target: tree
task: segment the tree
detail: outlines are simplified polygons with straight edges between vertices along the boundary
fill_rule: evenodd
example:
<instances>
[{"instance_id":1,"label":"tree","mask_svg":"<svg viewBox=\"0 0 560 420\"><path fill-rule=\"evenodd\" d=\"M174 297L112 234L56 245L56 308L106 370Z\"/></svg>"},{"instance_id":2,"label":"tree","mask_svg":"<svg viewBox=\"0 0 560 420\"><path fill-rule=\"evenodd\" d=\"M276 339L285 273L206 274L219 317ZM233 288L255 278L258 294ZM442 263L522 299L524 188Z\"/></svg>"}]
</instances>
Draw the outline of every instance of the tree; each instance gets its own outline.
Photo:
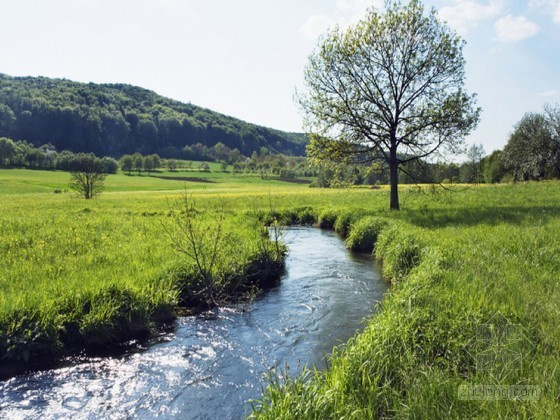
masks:
<instances>
[{"instance_id":1,"label":"tree","mask_svg":"<svg viewBox=\"0 0 560 420\"><path fill-rule=\"evenodd\" d=\"M101 160L103 167L103 173L110 174L116 174L118 169L118 163L114 158L108 157L103 157Z\"/></svg>"},{"instance_id":2,"label":"tree","mask_svg":"<svg viewBox=\"0 0 560 420\"><path fill-rule=\"evenodd\" d=\"M384 14L370 8L363 20L344 31L337 27L325 35L318 49L310 56L304 75L306 90L297 96L305 117L306 128L312 135L308 153L314 160L332 160L347 163L370 163L381 160L389 167L391 191L389 208L399 210L398 175L404 164L448 151L456 152L462 144L463 138L475 128L479 119L480 109L475 107L475 95L468 95L464 90L464 61L462 51L464 43L456 33L439 21L435 9L425 16L422 2L414 0L405 5L393 0L387 0Z\"/></svg>"},{"instance_id":3,"label":"tree","mask_svg":"<svg viewBox=\"0 0 560 420\"><path fill-rule=\"evenodd\" d=\"M152 154L152 158L154 166L154 171L162 165L162 161L159 155L157 154Z\"/></svg>"},{"instance_id":4,"label":"tree","mask_svg":"<svg viewBox=\"0 0 560 420\"><path fill-rule=\"evenodd\" d=\"M78 154L70 165L70 170L71 176L70 187L81 195L83 195L85 199L90 199L99 194L101 191L106 176L103 172L103 164L102 160L97 158L92 154Z\"/></svg>"},{"instance_id":5,"label":"tree","mask_svg":"<svg viewBox=\"0 0 560 420\"><path fill-rule=\"evenodd\" d=\"M167 166L169 170L173 172L177 169L178 165L178 161L175 159L168 159L167 162Z\"/></svg>"},{"instance_id":6,"label":"tree","mask_svg":"<svg viewBox=\"0 0 560 420\"><path fill-rule=\"evenodd\" d=\"M552 148L552 163L554 167L554 176L560 177L560 107L557 103L556 105L545 104L544 108L544 112L547 118L549 124L549 128L551 132Z\"/></svg>"},{"instance_id":7,"label":"tree","mask_svg":"<svg viewBox=\"0 0 560 420\"><path fill-rule=\"evenodd\" d=\"M155 165L153 155L148 155L143 158L143 165L144 169L148 172L148 175L150 175L150 173L155 167Z\"/></svg>"},{"instance_id":8,"label":"tree","mask_svg":"<svg viewBox=\"0 0 560 420\"><path fill-rule=\"evenodd\" d=\"M208 163L209 162L200 162L198 166L199 171L208 172L210 172L210 167Z\"/></svg>"},{"instance_id":9,"label":"tree","mask_svg":"<svg viewBox=\"0 0 560 420\"><path fill-rule=\"evenodd\" d=\"M134 167L134 160L133 156L126 154L121 157L120 162L121 167L122 171L127 171L129 176L130 175L132 170Z\"/></svg>"},{"instance_id":10,"label":"tree","mask_svg":"<svg viewBox=\"0 0 560 420\"><path fill-rule=\"evenodd\" d=\"M554 120L545 114L535 113L526 113L516 125L502 153L502 161L507 170L511 171L515 181L538 180L558 176L560 168L560 142L556 138Z\"/></svg>"},{"instance_id":11,"label":"tree","mask_svg":"<svg viewBox=\"0 0 560 420\"><path fill-rule=\"evenodd\" d=\"M495 150L497 151L492 152L489 156L485 157L481 163L484 180L487 183L499 183L506 174L505 170L502 163L502 152L499 150Z\"/></svg>"},{"instance_id":12,"label":"tree","mask_svg":"<svg viewBox=\"0 0 560 420\"><path fill-rule=\"evenodd\" d=\"M241 161L244 158L239 150L239 149L236 148L232 150L229 157L229 163L233 163Z\"/></svg>"},{"instance_id":13,"label":"tree","mask_svg":"<svg viewBox=\"0 0 560 420\"><path fill-rule=\"evenodd\" d=\"M214 145L212 149L213 149L214 158L217 160L224 160L228 157L230 152L229 148L222 143L223 142L218 142L218 143Z\"/></svg>"},{"instance_id":14,"label":"tree","mask_svg":"<svg viewBox=\"0 0 560 420\"><path fill-rule=\"evenodd\" d=\"M11 136L16 123L16 118L14 113L12 109L8 106L0 103L0 135Z\"/></svg>"},{"instance_id":15,"label":"tree","mask_svg":"<svg viewBox=\"0 0 560 420\"><path fill-rule=\"evenodd\" d=\"M480 164L485 154L484 147L480 144L473 144L468 148L467 152L468 166L470 174L468 176L467 182L471 182L478 183L480 176Z\"/></svg>"},{"instance_id":16,"label":"tree","mask_svg":"<svg viewBox=\"0 0 560 420\"><path fill-rule=\"evenodd\" d=\"M4 164L8 166L16 155L17 149L15 143L10 139L1 136L0 141L0 165Z\"/></svg>"},{"instance_id":17,"label":"tree","mask_svg":"<svg viewBox=\"0 0 560 420\"><path fill-rule=\"evenodd\" d=\"M139 176L144 166L144 161L143 157L140 153L136 153L132 156L133 158L133 166L136 171L137 169Z\"/></svg>"}]
</instances>

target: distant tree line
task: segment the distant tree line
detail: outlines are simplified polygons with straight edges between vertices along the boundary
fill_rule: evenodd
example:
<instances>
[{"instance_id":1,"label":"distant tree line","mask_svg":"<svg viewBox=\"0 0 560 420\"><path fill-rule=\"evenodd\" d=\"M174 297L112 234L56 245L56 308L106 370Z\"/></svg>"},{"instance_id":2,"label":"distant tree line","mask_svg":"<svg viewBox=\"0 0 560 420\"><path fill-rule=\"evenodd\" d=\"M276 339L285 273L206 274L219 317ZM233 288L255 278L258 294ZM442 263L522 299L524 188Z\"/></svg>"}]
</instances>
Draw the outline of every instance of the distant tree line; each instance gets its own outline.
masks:
<instances>
[{"instance_id":1,"label":"distant tree line","mask_svg":"<svg viewBox=\"0 0 560 420\"><path fill-rule=\"evenodd\" d=\"M76 153L66 150L58 152L52 144L48 144L36 147L32 144L25 141L14 141L5 137L0 137L0 166L19 168L39 169L71 171L80 163L85 156L90 156L97 159L103 173L110 174L116 173L119 167L118 163L114 158L108 157L97 158L92 153Z\"/></svg>"},{"instance_id":2,"label":"distant tree line","mask_svg":"<svg viewBox=\"0 0 560 420\"><path fill-rule=\"evenodd\" d=\"M264 178L278 177L283 178L312 177L317 175L317 169L310 167L307 158L281 155L282 154L271 154L267 148L261 148L260 153L254 151L250 158L233 152L229 155L227 146L222 149L219 144L214 147L205 149L204 160L165 159L156 154L143 156L139 153L123 155L119 162L121 170L130 175L134 172L140 173L145 172L149 173L163 167L171 171L183 170L210 172L208 161L214 161L220 164L221 170L225 172L231 169L232 174L258 174Z\"/></svg>"},{"instance_id":3,"label":"distant tree line","mask_svg":"<svg viewBox=\"0 0 560 420\"><path fill-rule=\"evenodd\" d=\"M276 154L271 154L266 150L262 150L260 154L254 152L251 157L233 164L232 172L235 174L247 173L258 174L263 178L270 178L274 177L285 178L312 177L317 175L317 170L309 165L308 159L304 157L293 157Z\"/></svg>"},{"instance_id":4,"label":"distant tree line","mask_svg":"<svg viewBox=\"0 0 560 420\"><path fill-rule=\"evenodd\" d=\"M402 166L399 176L399 183L487 183L555 179L560 179L560 106L546 105L541 113L527 113L515 126L503 150L497 150L486 156L483 146L475 143L467 149L465 162L460 163L436 163L419 160ZM336 165L330 161L318 167L317 179L312 185L322 187L338 187L352 185L364 185L387 184L389 180L389 171L387 165Z\"/></svg>"},{"instance_id":5,"label":"distant tree line","mask_svg":"<svg viewBox=\"0 0 560 420\"><path fill-rule=\"evenodd\" d=\"M144 156L139 153L135 153L134 155L123 155L120 160L120 167L123 172L126 172L130 175L132 171L137 171L139 175L142 171L146 171L149 174L154 171L162 165L162 161L160 157L156 154L148 155Z\"/></svg>"},{"instance_id":6,"label":"distant tree line","mask_svg":"<svg viewBox=\"0 0 560 420\"><path fill-rule=\"evenodd\" d=\"M172 100L145 89L123 84L102 85L77 83L66 80L30 77L16 78L0 74L0 135L16 140L24 140L39 146L50 143L59 150L69 150L73 152L91 152L98 156L108 156L117 157L138 152L144 155L157 154L165 158L204 159L203 147L211 148L221 143L232 151L248 156L266 146L271 152L289 155L304 155L307 137L302 134L283 132L247 123L206 109Z\"/></svg>"},{"instance_id":7,"label":"distant tree line","mask_svg":"<svg viewBox=\"0 0 560 420\"><path fill-rule=\"evenodd\" d=\"M429 163L422 160L419 160L402 165L399 175L399 184L428 183L477 183L484 182L483 172L484 162L477 160L474 170L472 162L456 163ZM345 187L355 185L388 185L390 175L388 166L380 164L374 165L338 165L328 162L317 167L317 177L311 186L320 187Z\"/></svg>"}]
</instances>

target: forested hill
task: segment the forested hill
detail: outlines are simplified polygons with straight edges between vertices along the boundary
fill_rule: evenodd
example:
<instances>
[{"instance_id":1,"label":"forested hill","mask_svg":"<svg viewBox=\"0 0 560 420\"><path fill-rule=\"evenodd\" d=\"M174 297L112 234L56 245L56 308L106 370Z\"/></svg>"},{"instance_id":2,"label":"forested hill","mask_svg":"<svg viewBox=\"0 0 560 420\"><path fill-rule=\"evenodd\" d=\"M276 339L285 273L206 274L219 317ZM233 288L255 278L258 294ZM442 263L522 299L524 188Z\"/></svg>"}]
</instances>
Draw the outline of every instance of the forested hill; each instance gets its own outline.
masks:
<instances>
[{"instance_id":1,"label":"forested hill","mask_svg":"<svg viewBox=\"0 0 560 420\"><path fill-rule=\"evenodd\" d=\"M194 145L210 147L219 142L248 156L265 146L269 151L293 155L304 155L307 136L299 133L288 133L252 124L190 104L182 103L159 95L152 91L125 84L85 84L62 79L54 79L42 77L13 77L0 74L0 137L29 141L37 147L50 142L58 150L68 150L76 152L92 152L99 156L109 156L118 157L126 153L158 154L163 157L182 157L185 145Z\"/></svg>"}]
</instances>

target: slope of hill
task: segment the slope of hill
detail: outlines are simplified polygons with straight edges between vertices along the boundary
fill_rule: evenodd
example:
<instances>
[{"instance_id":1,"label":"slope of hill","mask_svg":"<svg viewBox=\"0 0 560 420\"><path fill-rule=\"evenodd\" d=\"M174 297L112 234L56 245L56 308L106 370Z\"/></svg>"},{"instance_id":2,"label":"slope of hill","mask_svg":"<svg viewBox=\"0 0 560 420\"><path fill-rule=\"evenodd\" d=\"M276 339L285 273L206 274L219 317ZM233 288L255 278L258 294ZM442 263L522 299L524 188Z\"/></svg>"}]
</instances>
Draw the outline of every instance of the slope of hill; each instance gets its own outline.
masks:
<instances>
[{"instance_id":1,"label":"slope of hill","mask_svg":"<svg viewBox=\"0 0 560 420\"><path fill-rule=\"evenodd\" d=\"M138 152L144 154L157 153L164 157L180 157L184 146L200 143L208 148L220 142L248 156L266 146L270 151L293 155L303 155L308 136L298 133L288 133L252 124L190 104L182 103L159 95L152 91L125 84L85 84L62 79L54 79L42 77L12 77L0 73L0 135L15 140L25 140L37 146L50 143L60 150L66 149L76 152L92 152L96 154L117 157L123 154Z\"/></svg>"}]
</instances>

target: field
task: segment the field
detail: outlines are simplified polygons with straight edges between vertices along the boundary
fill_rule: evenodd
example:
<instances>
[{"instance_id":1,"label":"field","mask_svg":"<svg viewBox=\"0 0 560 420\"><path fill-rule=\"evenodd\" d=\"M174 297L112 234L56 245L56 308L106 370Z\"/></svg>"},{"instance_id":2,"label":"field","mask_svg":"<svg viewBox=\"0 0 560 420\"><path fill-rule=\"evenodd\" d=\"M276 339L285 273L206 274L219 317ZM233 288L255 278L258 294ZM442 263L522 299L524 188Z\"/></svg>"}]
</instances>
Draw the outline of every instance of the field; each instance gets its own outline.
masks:
<instances>
[{"instance_id":1,"label":"field","mask_svg":"<svg viewBox=\"0 0 560 420\"><path fill-rule=\"evenodd\" d=\"M236 247L236 261L226 260L216 269L217 277L230 266L245 267L262 248L260 223L277 220L281 223L315 223L336 229L348 238L348 246L370 248L382 263L386 280L394 284L378 315L369 320L365 331L333 354L329 371L287 381L276 377L253 415L265 418L361 418L384 417L450 418L467 417L504 418L517 417L560 418L560 373L558 369L560 289L560 183L554 182L455 188L451 191L402 187L400 212L388 212L388 190L359 188L343 190L310 189L306 185L262 179L257 176L222 173L214 166L211 173L161 172L157 176L192 179L186 181L122 174L108 176L104 192L96 199L86 201L67 191L68 173L0 169L0 353L4 363L39 359L85 343L71 342L76 333L87 343L106 345L172 317L181 296L177 280L185 269L183 256L175 250L168 234L176 207L175 200L186 192L193 197L208 229L221 208L226 216L223 229L228 232L227 248ZM464 385L504 386L519 385L539 387L538 399L469 399L457 391Z\"/></svg>"}]
</instances>

